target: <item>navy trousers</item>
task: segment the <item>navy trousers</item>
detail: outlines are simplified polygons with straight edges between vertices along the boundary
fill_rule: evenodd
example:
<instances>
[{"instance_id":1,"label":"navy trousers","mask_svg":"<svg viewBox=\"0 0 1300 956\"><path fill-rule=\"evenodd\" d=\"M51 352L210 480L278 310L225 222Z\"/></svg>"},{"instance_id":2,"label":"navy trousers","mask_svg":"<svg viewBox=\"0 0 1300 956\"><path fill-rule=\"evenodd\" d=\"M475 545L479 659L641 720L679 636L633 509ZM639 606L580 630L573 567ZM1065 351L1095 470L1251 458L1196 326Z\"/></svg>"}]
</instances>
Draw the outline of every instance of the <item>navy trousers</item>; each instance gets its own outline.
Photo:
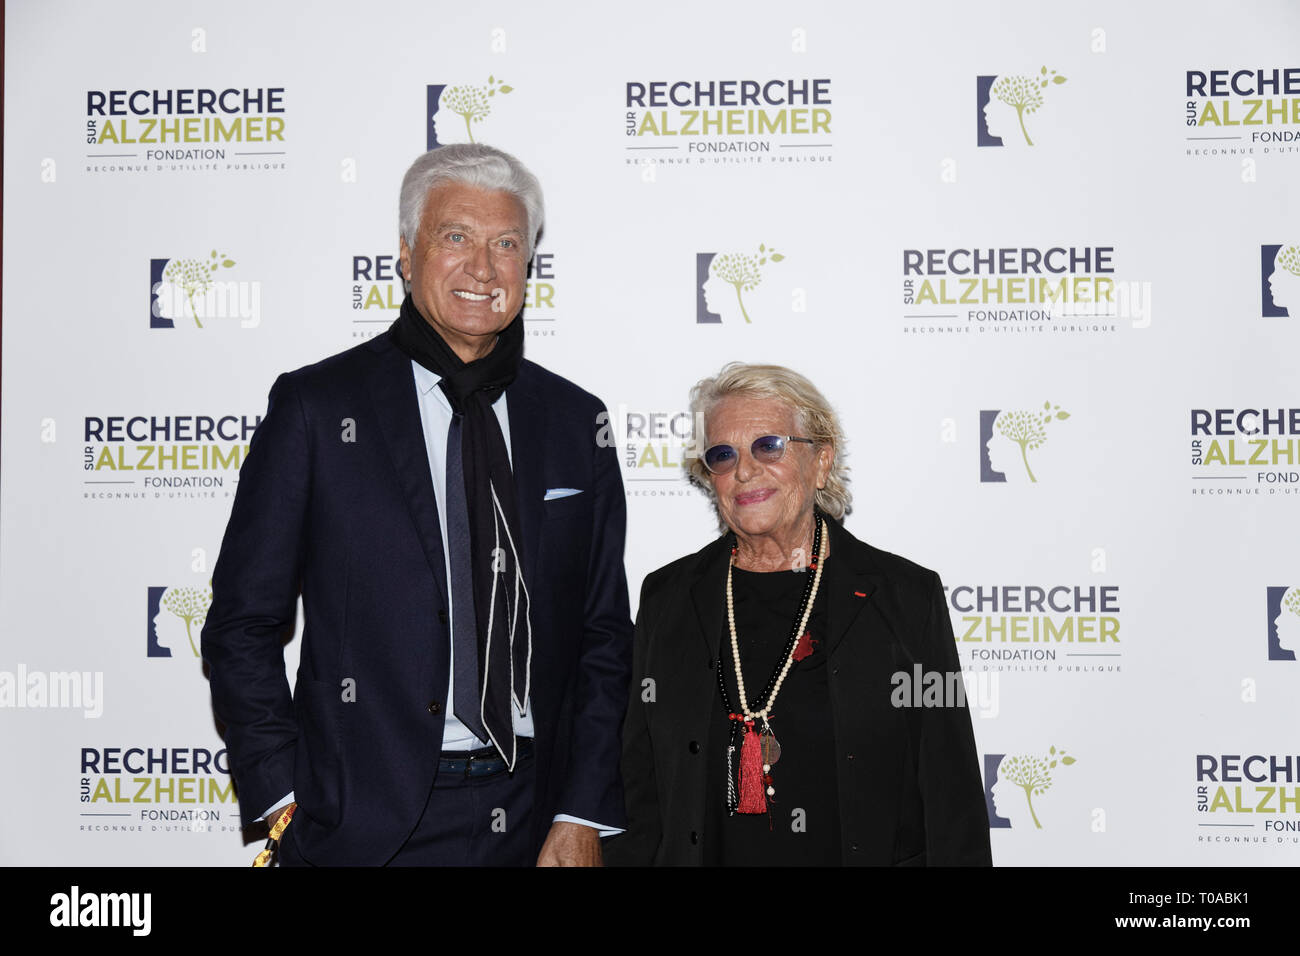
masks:
<instances>
[{"instance_id":1,"label":"navy trousers","mask_svg":"<svg viewBox=\"0 0 1300 956\"><path fill-rule=\"evenodd\" d=\"M514 772L479 776L442 771L438 774L417 827L388 864L392 866L481 866L514 867L535 865L538 849L532 839L534 774L533 756L519 758ZM282 866L310 866L294 846L292 821L280 842L280 861Z\"/></svg>"}]
</instances>

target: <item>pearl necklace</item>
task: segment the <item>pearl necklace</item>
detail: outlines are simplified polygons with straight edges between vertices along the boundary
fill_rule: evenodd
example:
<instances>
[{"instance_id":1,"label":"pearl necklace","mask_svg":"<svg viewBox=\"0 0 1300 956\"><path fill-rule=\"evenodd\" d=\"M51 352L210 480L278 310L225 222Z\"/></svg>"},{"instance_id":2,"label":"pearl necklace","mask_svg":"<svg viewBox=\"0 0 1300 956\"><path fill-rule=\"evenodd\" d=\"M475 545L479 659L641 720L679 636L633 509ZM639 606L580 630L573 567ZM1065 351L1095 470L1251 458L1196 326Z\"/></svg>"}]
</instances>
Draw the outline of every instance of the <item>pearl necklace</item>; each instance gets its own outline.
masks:
<instances>
[{"instance_id":1,"label":"pearl necklace","mask_svg":"<svg viewBox=\"0 0 1300 956\"><path fill-rule=\"evenodd\" d=\"M770 692L762 709L758 711L750 711L746 688L741 667L739 646L735 623L732 583L732 569L735 564L736 550L733 546L726 584L726 602L732 654L741 711L748 719L761 719L766 723L777 695L794 661L794 653L799 639L805 632L819 586L823 563L827 552L827 544L824 521L818 517L819 554L811 561L812 578L810 587L806 590L798 625L794 628L788 645L784 663L774 680L769 681Z\"/></svg>"},{"instance_id":2,"label":"pearl necklace","mask_svg":"<svg viewBox=\"0 0 1300 956\"><path fill-rule=\"evenodd\" d=\"M732 713L721 666L718 671L723 706L732 722L732 737L727 751L728 805L730 812L761 813L766 809L762 794L772 797L771 767L779 758L780 750L769 724L773 705L795 659L796 650L806 630L818 590L828 544L825 520L818 514L815 518L814 550L816 554L810 563L811 577L805 589L801 607L786 647L783 665L770 677L763 694L764 704L760 710L754 711L750 708L740 660L739 643L735 623L732 575L738 548L733 544L730 556L725 593L733 663L740 706L740 713ZM741 759L741 790L737 792L732 760L736 749L736 733L743 722L745 728ZM754 725L760 720L762 725L761 740Z\"/></svg>"}]
</instances>

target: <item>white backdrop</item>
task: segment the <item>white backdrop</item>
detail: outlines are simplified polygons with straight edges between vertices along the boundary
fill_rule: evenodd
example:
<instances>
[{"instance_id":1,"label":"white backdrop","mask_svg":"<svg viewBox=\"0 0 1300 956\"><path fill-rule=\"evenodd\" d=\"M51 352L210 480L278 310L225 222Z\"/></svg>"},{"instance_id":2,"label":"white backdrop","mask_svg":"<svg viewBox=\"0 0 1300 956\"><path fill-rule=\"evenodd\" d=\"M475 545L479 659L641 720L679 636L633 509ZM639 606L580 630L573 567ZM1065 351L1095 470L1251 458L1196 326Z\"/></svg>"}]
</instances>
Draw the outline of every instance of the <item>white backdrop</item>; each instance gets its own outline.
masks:
<instances>
[{"instance_id":1,"label":"white backdrop","mask_svg":"<svg viewBox=\"0 0 1300 956\"><path fill-rule=\"evenodd\" d=\"M850 440L855 535L941 572L971 684L997 864L1295 864L1300 861L1300 748L1296 717L1296 516L1300 506L1300 421L1294 422L1300 271L1292 184L1300 164L1300 9L1293 4L956 3L587 5L392 3L376 15L349 4L27 2L6 4L3 410L0 496L0 863L247 864L195 642L244 444L275 375L354 345L387 327L402 296L392 271L400 174L431 142L486 141L518 154L543 180L549 211L527 310L529 356L604 398L618 423L630 522L626 562L634 604L643 575L711 539L713 514L682 478L680 419L690 384L731 360L780 362L810 375L840 411ZM1040 283L1117 293L1101 318L1075 298L1045 307ZM1036 785L1022 768L1058 759ZM1036 587L1056 605L1023 610ZM1031 639L1048 625L1073 639Z\"/></svg>"}]
</instances>

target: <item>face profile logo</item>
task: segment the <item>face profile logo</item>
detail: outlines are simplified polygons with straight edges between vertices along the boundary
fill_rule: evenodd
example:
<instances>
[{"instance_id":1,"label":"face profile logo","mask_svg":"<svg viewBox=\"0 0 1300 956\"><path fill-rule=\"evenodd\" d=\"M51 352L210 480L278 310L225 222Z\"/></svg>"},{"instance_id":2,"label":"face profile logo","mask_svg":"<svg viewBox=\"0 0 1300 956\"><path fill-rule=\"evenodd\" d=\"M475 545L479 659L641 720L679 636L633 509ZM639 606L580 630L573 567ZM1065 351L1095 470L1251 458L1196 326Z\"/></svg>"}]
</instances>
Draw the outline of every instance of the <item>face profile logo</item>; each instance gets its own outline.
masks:
<instances>
[{"instance_id":1,"label":"face profile logo","mask_svg":"<svg viewBox=\"0 0 1300 956\"><path fill-rule=\"evenodd\" d=\"M1035 484L1039 479L1031 465L1029 452L1041 449L1048 440L1048 424L1069 419L1071 415L1047 400L1041 410L980 410L981 483L1005 482L1026 480Z\"/></svg>"},{"instance_id":2,"label":"face profile logo","mask_svg":"<svg viewBox=\"0 0 1300 956\"><path fill-rule=\"evenodd\" d=\"M742 318L747 323L753 323L744 303L743 293L751 291L759 286L762 280L762 270L769 262L778 263L784 260L785 256L768 247L761 243L756 254L732 253L696 253L697 287L697 324L717 324Z\"/></svg>"},{"instance_id":3,"label":"face profile logo","mask_svg":"<svg viewBox=\"0 0 1300 956\"><path fill-rule=\"evenodd\" d=\"M1043 829L1034 802L1034 797L1042 797L1053 787L1053 773L1059 765L1069 766L1077 761L1053 745L1046 756L985 754L985 794L990 828L1030 829Z\"/></svg>"},{"instance_id":4,"label":"face profile logo","mask_svg":"<svg viewBox=\"0 0 1300 956\"><path fill-rule=\"evenodd\" d=\"M1261 245L1261 281L1262 315L1266 317L1288 317L1294 314L1300 314L1300 243L1278 245Z\"/></svg>"},{"instance_id":5,"label":"face profile logo","mask_svg":"<svg viewBox=\"0 0 1300 956\"><path fill-rule=\"evenodd\" d=\"M1038 76L1014 75L983 75L977 77L977 146L1018 145L1022 137L1026 146L1034 146L1024 118L1040 110L1045 104L1045 92L1049 86L1064 84L1067 78L1043 65Z\"/></svg>"},{"instance_id":6,"label":"face profile logo","mask_svg":"<svg viewBox=\"0 0 1300 956\"><path fill-rule=\"evenodd\" d=\"M187 644L194 659L200 656L198 639L212 600L212 592L210 584L200 587L168 586L148 587L147 630L147 657L166 657L185 656L183 652Z\"/></svg>"},{"instance_id":7,"label":"face profile logo","mask_svg":"<svg viewBox=\"0 0 1300 956\"><path fill-rule=\"evenodd\" d=\"M497 94L505 95L513 91L513 87L497 81L494 76L490 76L485 86L477 86L469 84L445 85L428 85L426 91L426 118L427 125L426 148L430 150L451 142L463 142L459 138L459 124L452 122L446 114L457 114L463 121L468 142L474 143L473 126L490 115L493 99ZM439 112L444 112L444 128L442 132L446 139L440 141L437 121Z\"/></svg>"},{"instance_id":8,"label":"face profile logo","mask_svg":"<svg viewBox=\"0 0 1300 956\"><path fill-rule=\"evenodd\" d=\"M1300 586L1292 587L1267 587L1268 634L1268 659L1276 661L1295 661L1300 650Z\"/></svg>"},{"instance_id":9,"label":"face profile logo","mask_svg":"<svg viewBox=\"0 0 1300 956\"><path fill-rule=\"evenodd\" d=\"M231 314L230 284L215 281L219 270L232 268L237 263L213 249L208 257L157 259L150 259L150 329L187 327L204 328L203 319L213 317L224 317ZM236 307L242 290L235 289Z\"/></svg>"}]
</instances>

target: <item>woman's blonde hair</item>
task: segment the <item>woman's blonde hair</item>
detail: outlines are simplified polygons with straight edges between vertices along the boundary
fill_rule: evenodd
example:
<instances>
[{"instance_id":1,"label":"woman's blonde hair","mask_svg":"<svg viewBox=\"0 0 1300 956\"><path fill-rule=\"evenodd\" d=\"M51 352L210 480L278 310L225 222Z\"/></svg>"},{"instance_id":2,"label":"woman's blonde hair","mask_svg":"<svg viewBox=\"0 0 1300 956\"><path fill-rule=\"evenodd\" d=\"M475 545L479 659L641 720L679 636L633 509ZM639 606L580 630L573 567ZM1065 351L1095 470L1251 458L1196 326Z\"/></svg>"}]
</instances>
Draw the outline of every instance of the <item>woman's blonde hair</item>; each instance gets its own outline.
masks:
<instances>
[{"instance_id":1,"label":"woman's blonde hair","mask_svg":"<svg viewBox=\"0 0 1300 956\"><path fill-rule=\"evenodd\" d=\"M815 505L829 516L841 521L851 510L851 496L845 450L845 438L835 411L819 390L805 377L785 367L772 365L757 365L734 362L727 365L714 377L701 380L691 389L690 410L695 429L692 451L686 458L686 466L693 482L714 496L713 486L701 456L710 445L704 427L711 411L720 401L732 397L779 400L791 407L799 434L816 442L815 448L830 445L835 456L825 486L815 492Z\"/></svg>"}]
</instances>

